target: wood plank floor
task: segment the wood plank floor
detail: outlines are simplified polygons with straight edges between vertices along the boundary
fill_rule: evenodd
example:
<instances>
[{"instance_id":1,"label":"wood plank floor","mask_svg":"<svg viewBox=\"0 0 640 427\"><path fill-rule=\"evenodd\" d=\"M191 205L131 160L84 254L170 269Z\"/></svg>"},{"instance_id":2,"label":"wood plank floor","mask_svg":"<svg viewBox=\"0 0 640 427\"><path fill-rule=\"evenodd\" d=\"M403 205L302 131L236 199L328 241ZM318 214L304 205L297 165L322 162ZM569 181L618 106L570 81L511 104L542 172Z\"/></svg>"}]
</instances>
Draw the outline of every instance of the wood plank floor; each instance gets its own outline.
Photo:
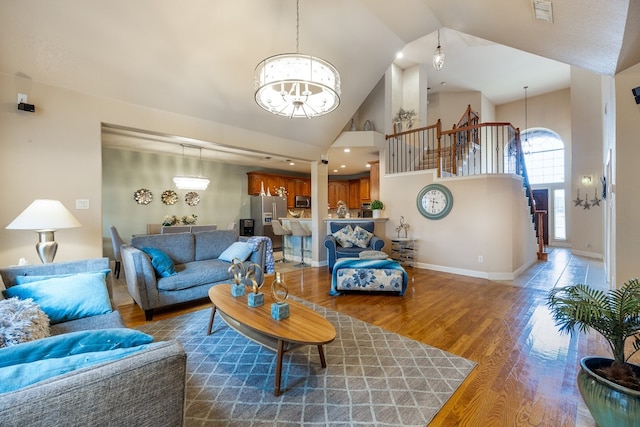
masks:
<instances>
[{"instance_id":1,"label":"wood plank floor","mask_svg":"<svg viewBox=\"0 0 640 427\"><path fill-rule=\"evenodd\" d=\"M328 295L331 277L326 268L310 268L284 273L291 294L477 362L477 367L432 421L432 426L595 426L583 404L575 383L580 358L589 355L610 355L605 343L595 335L565 336L557 332L545 303L547 293L552 287L581 282L606 289L602 262L572 255L568 249L550 249L549 261L537 263L514 281L498 282L414 268L407 269L410 279L406 294L402 297L382 295L355 294L333 297ZM118 308L129 327L145 323L143 311L133 304L124 304ZM154 321L210 306L207 302L160 311L154 317ZM264 285L271 285L269 277Z\"/></svg>"}]
</instances>

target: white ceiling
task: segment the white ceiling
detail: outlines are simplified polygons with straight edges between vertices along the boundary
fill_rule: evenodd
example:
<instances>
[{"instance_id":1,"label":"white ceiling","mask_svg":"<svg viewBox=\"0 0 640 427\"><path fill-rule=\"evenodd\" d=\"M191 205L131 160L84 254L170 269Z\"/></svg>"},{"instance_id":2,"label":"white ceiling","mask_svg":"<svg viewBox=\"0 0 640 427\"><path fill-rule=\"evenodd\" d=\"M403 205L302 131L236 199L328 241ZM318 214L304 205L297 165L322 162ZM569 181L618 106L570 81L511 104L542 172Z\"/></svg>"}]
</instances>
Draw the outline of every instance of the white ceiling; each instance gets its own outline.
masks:
<instances>
[{"instance_id":1,"label":"white ceiling","mask_svg":"<svg viewBox=\"0 0 640 427\"><path fill-rule=\"evenodd\" d=\"M76 91L207 120L220 125L208 141L193 141L208 148L235 147L258 152L258 157L271 156L281 162L292 159L300 163L317 160L330 146L402 49L405 54L404 67L414 63L429 63L436 44L436 31L441 28L441 43L447 54L444 70L428 74L431 91L480 90L496 105L522 97L525 84L530 96L568 86L569 64L610 76L640 62L640 2L627 0L556 0L553 4L553 24L534 20L531 0L315 0L300 0L300 51L327 59L342 73L342 99L337 111L313 120L279 118L260 109L253 100L253 69L265 57L295 50L295 0L193 0L178 2L171 0L32 0L26 1L0 0L0 73L71 89ZM120 146L126 139L130 149L152 149L149 137L140 142L145 148L131 146L133 138L120 136ZM255 140L256 131L271 142L268 149ZM176 138L164 135L164 144ZM337 152L329 157L338 164Z\"/></svg>"}]
</instances>

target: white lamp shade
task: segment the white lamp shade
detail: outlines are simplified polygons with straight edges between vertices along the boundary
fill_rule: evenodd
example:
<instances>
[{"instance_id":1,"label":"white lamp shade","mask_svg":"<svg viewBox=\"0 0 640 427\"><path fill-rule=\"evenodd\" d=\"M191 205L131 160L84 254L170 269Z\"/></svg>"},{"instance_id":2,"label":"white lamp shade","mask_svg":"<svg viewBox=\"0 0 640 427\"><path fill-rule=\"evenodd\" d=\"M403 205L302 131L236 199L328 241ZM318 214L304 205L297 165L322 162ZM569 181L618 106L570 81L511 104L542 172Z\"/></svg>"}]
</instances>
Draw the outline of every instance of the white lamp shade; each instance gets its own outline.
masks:
<instances>
[{"instance_id":1,"label":"white lamp shade","mask_svg":"<svg viewBox=\"0 0 640 427\"><path fill-rule=\"evenodd\" d=\"M38 199L33 202L17 217L5 228L7 229L30 230L56 230L61 229L82 227L79 222L65 207L60 201L47 199Z\"/></svg>"},{"instance_id":2,"label":"white lamp shade","mask_svg":"<svg viewBox=\"0 0 640 427\"><path fill-rule=\"evenodd\" d=\"M340 75L335 67L327 61L308 55L290 53L273 56L262 61L256 68L254 76L255 88L255 100L260 107L274 114L292 118L309 118L326 114L336 109L340 103L341 83Z\"/></svg>"}]
</instances>

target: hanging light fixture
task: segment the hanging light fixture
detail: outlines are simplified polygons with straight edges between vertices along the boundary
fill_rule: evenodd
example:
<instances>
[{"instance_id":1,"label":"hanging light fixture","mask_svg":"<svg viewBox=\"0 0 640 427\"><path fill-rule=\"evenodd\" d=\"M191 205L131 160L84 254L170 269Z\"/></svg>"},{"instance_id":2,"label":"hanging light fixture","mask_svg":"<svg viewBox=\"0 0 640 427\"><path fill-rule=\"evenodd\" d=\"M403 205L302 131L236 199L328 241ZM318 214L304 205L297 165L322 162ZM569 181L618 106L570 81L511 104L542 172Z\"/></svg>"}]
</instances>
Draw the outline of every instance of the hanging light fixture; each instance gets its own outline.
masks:
<instances>
[{"instance_id":1,"label":"hanging light fixture","mask_svg":"<svg viewBox=\"0 0 640 427\"><path fill-rule=\"evenodd\" d=\"M438 36L438 44L436 49L433 55L433 66L435 70L440 70L443 68L445 56L444 50L442 48L440 42L440 32L438 28L437 38Z\"/></svg>"},{"instance_id":2,"label":"hanging light fixture","mask_svg":"<svg viewBox=\"0 0 640 427\"><path fill-rule=\"evenodd\" d=\"M183 175L178 175L173 178L174 183L178 189L193 190L206 190L210 182L208 178L201 176L202 166L202 147L189 146L195 148L199 148L200 152L199 165L199 171L197 176ZM182 161L184 167L184 152L185 144L181 144L182 148Z\"/></svg>"},{"instance_id":3,"label":"hanging light fixture","mask_svg":"<svg viewBox=\"0 0 640 427\"><path fill-rule=\"evenodd\" d=\"M296 0L296 53L281 54L270 57L259 63L254 71L255 101L260 107L274 114L292 118L310 118L326 114L336 109L340 103L341 83L339 72L332 64L319 58L299 53L299 0Z\"/></svg>"}]
</instances>

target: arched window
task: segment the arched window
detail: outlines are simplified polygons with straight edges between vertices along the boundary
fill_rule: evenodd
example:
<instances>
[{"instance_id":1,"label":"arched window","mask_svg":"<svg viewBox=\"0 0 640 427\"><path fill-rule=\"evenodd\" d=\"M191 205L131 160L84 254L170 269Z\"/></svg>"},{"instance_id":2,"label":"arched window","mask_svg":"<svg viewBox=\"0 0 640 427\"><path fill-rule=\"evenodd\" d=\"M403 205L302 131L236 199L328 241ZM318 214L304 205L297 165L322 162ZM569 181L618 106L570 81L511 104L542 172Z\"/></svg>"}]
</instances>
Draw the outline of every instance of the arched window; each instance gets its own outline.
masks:
<instances>
[{"instance_id":1,"label":"arched window","mask_svg":"<svg viewBox=\"0 0 640 427\"><path fill-rule=\"evenodd\" d=\"M530 184L537 184L560 183L564 182L565 171L564 152L564 143L556 133L548 129L540 128L533 128L525 130L521 135L521 141Z\"/></svg>"}]
</instances>

